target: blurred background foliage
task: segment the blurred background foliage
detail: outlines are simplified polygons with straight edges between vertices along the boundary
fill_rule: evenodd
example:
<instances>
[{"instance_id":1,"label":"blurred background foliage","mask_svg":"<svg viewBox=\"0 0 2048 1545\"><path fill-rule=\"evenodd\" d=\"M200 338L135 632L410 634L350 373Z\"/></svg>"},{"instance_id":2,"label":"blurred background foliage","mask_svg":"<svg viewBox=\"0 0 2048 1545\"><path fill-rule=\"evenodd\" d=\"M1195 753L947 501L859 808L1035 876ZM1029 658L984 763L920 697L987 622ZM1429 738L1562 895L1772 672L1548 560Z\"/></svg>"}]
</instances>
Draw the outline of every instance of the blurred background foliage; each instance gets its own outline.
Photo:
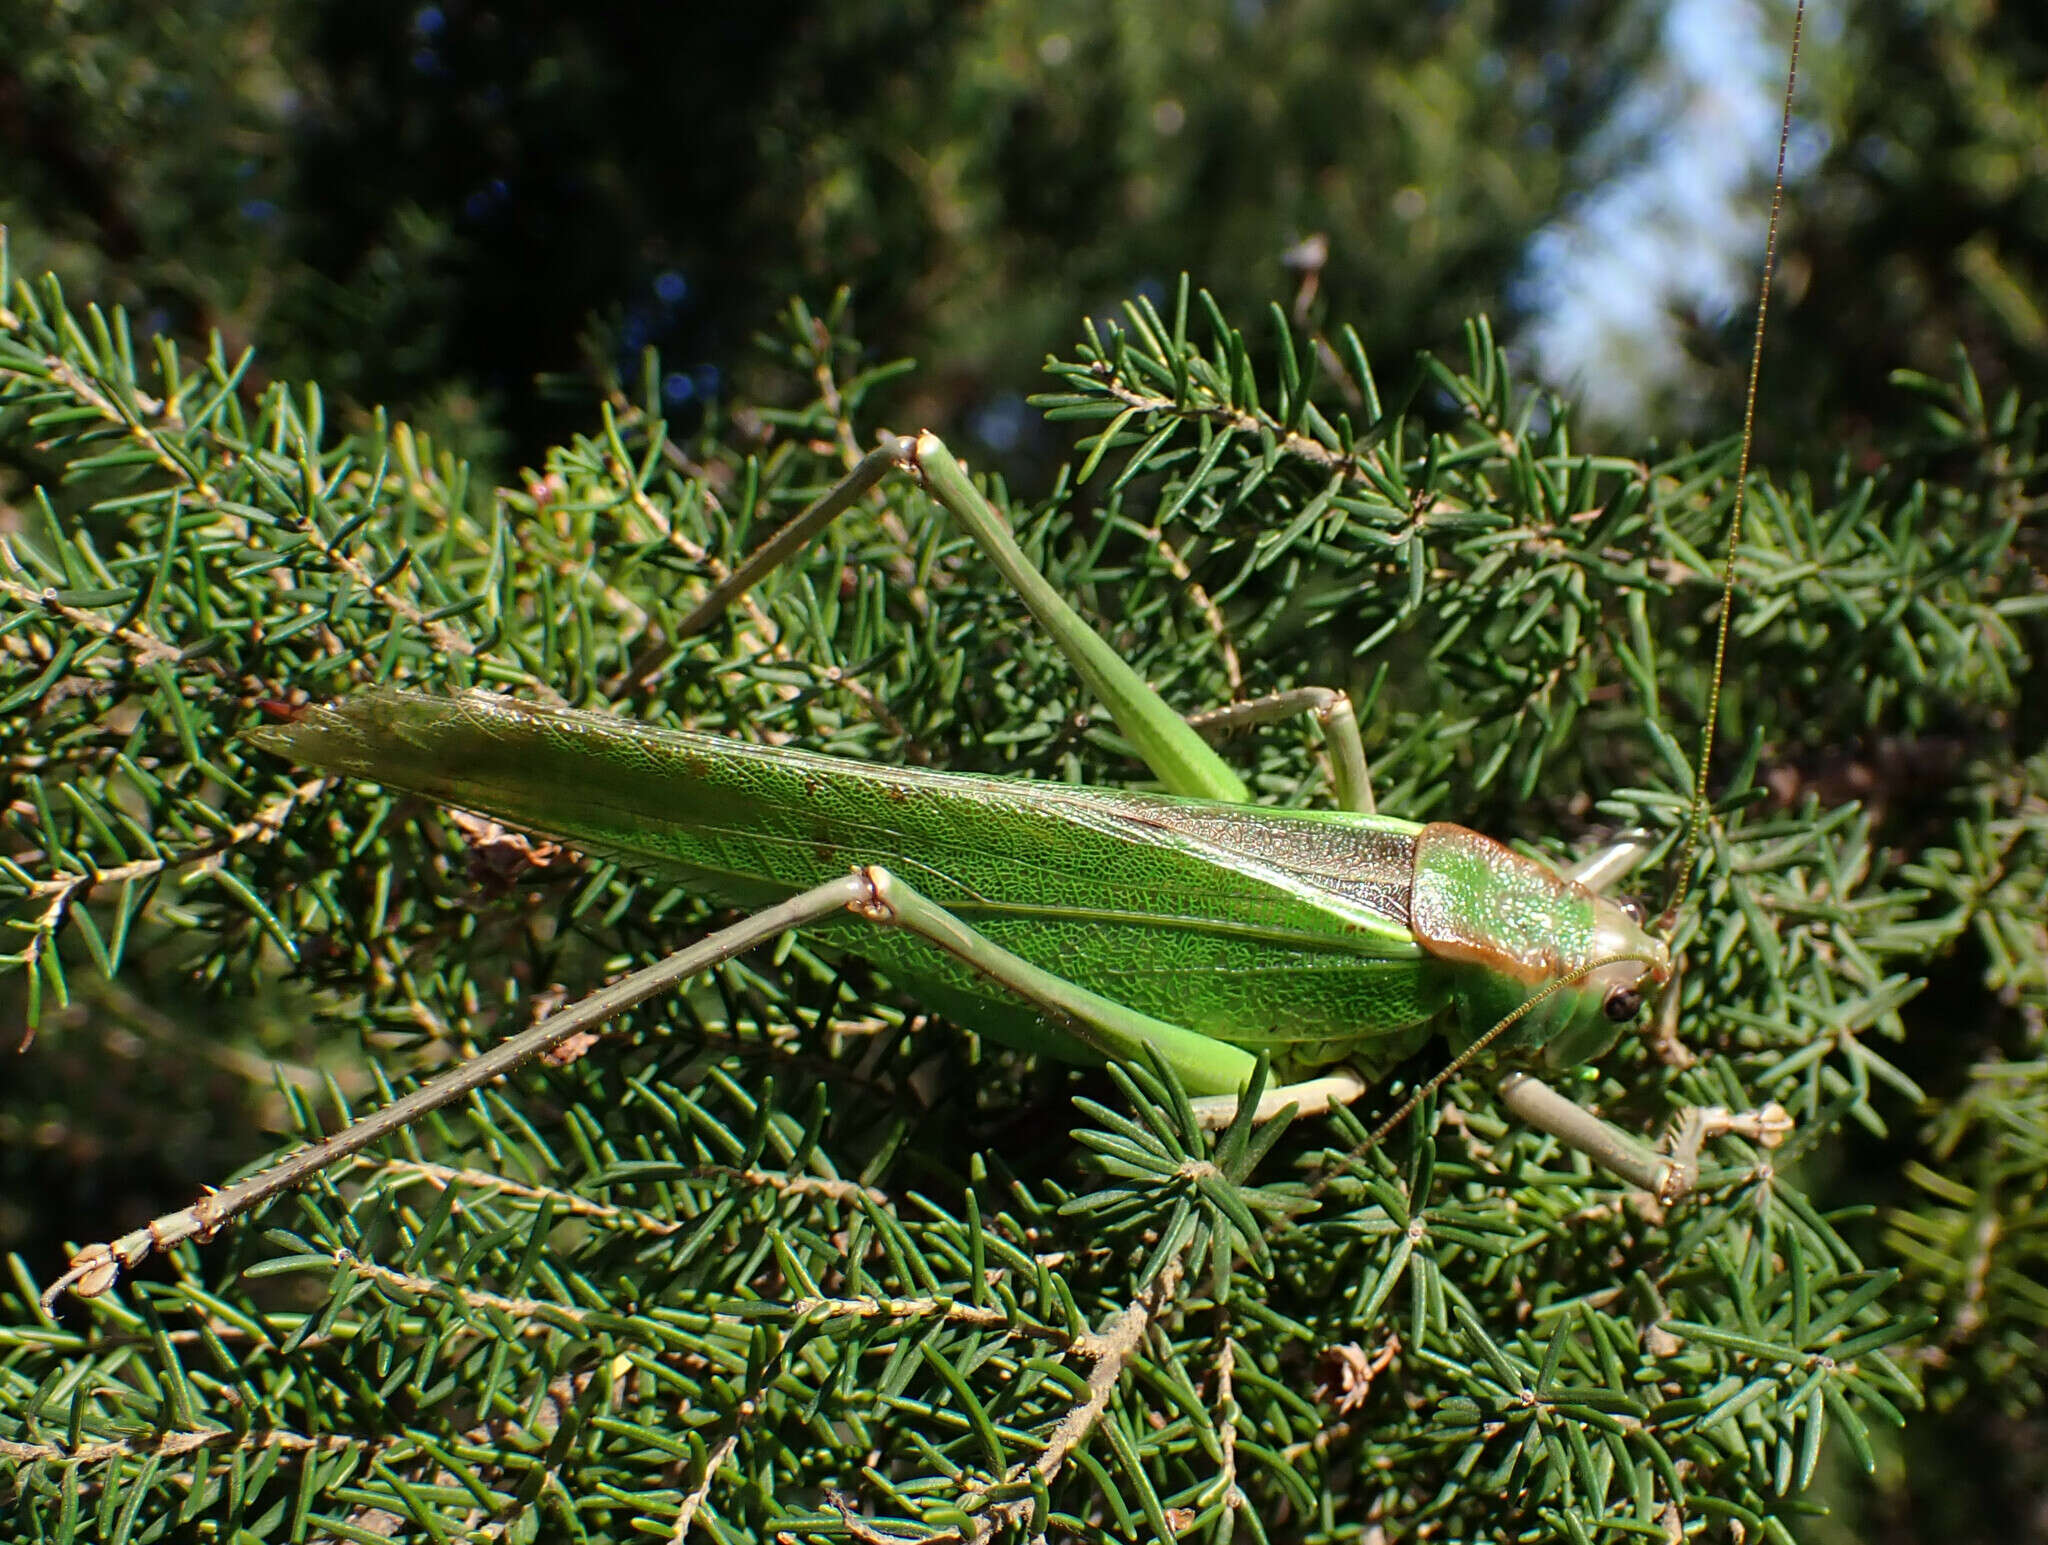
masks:
<instances>
[{"instance_id":1,"label":"blurred background foliage","mask_svg":"<svg viewBox=\"0 0 2048 1545\"><path fill-rule=\"evenodd\" d=\"M1057 453L1021 400L1082 311L1104 313L1137 292L1161 299L1184 268L1239 316L1278 296L1309 321L1350 321L1383 360L1447 340L1465 315L1491 312L1561 386L1587 388L1603 415L1639 432L1726 422L1736 391L1785 18L1732 3L1430 6L1248 0L578 8L547 4L291 5L205 0L172 8L83 0L11 10L0 24L0 201L22 272L54 267L75 286L173 333L264 341L264 369L393 409L461 453L516 466L587 422L588 404L567 388L591 360L661 347L672 409L732 388L749 339L790 296L852 284L865 340L926 364L904 414L1029 464ZM1960 338L1992 391L2048 372L2041 280L2048 243L2043 23L2029 7L1880 1L1812 16L1767 418L1767 458L1863 440L1904 413L1885 376L1901 364L1939 373ZM1674 158L1674 143L1726 152Z\"/></svg>"},{"instance_id":2,"label":"blurred background foliage","mask_svg":"<svg viewBox=\"0 0 2048 1545\"><path fill-rule=\"evenodd\" d=\"M1624 444L1733 426L1768 154L1752 131L1782 69L1783 16L1724 5L1348 3L1344 0L602 7L73 1L0 13L0 210L20 272L58 271L74 294L131 307L139 329L262 347L255 379L316 378L343 419L382 403L501 480L592 423L604 379L659 348L665 406L685 426L706 401L774 399L779 385L749 341L790 297L848 285L872 356L921 359L888 412L899 428L927 422L1030 487L1066 448L1023 400L1082 316L1168 292L1185 269L1241 318L1276 300L1310 331L1348 321L1384 363L1455 342L1459 318L1488 311L1535 371L1582 395ZM1919 409L1887 379L1900 366L1946 376L1959 342L1990 397L2048 387L2048 21L2036 7L1878 0L1812 16L1760 433L1766 462L1871 465ZM208 1120L207 1105L250 1085L247 1043L317 1062L260 1009L194 999L101 1002L136 1043L189 1050L206 1023L213 1051L97 1063L75 1042L9 1071L41 1118L4 1118L12 1200L0 1198L0 1247L49 1250L76 1213L141 1188L170 1201L248 1153L249 1134ZM1883 1479L1888 1505L1851 1511L1865 1539L2045 1538L2042 1419L1959 1378ZM1931 802L1964 752L1935 733L1783 770L1795 785ZM1944 1197L1927 1171L1934 1206L1898 1227L1894 1243L1937 1256L1972 1226L1970 1194ZM1980 1035L1984 1049L2041 1055L2024 943L2013 949L2011 1023ZM1984 1092L1929 1084L1958 1097L1935 1151L1968 1149ZM1724 162L1668 158L1721 116L1730 124ZM2004 725L2011 746L2039 744L2038 700ZM0 502L10 505L41 468L0 462ZM1975 957L1940 968L1974 980L1987 970Z\"/></svg>"}]
</instances>

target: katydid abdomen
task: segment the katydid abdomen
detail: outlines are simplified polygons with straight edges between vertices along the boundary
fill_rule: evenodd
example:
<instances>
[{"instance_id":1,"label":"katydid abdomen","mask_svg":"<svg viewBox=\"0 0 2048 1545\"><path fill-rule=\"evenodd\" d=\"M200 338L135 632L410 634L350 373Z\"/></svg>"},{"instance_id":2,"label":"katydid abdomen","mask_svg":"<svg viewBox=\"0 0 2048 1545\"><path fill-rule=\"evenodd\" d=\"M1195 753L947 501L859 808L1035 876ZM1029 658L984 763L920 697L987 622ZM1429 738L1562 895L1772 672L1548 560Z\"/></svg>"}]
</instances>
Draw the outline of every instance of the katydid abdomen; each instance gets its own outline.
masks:
<instances>
[{"instance_id":1,"label":"katydid abdomen","mask_svg":"<svg viewBox=\"0 0 2048 1545\"><path fill-rule=\"evenodd\" d=\"M291 759L459 806L683 882L712 902L751 909L769 905L861 866L881 865L998 945L1062 979L1214 1041L1269 1055L1283 1077L1342 1061L1371 1079L1414 1052L1440 1027L1468 1041L1557 977L1619 955L1630 982L1662 954L1615 905L1463 828L1336 811L1302 811L874 765L476 694L448 697L384 689L310 709L254 738ZM819 942L869 959L927 1003L1014 1043L1084 1060L1090 1054L1063 1029L917 936L848 918L808 929ZM1558 993L1520 1027L1513 1046L1578 1060L1611 1040L1611 1025L1579 1000L1609 984ZM1228 1063L1197 1093L1233 1093Z\"/></svg>"}]
</instances>

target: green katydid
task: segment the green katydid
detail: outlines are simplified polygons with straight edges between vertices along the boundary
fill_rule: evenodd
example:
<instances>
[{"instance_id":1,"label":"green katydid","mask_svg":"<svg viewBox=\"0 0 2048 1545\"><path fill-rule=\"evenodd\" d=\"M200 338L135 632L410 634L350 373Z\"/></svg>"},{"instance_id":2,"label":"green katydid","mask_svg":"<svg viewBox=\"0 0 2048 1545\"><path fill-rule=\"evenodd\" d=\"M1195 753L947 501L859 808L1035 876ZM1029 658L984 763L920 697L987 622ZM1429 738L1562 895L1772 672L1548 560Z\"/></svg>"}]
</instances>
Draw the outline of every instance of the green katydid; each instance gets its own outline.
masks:
<instances>
[{"instance_id":1,"label":"green katydid","mask_svg":"<svg viewBox=\"0 0 2048 1545\"><path fill-rule=\"evenodd\" d=\"M1497 1066L1503 1104L1629 1182L1673 1202L1695 1186L1702 1143L1733 1131L1769 1145L1784 1131L1784 1112L1688 1111L1657 1148L1584 1112L1535 1076L1598 1058L1673 976L1670 950L1637 909L1605 894L1649 849L1627 835L1561 874L1467 828L1376 814L1359 727L1348 697L1335 690L1298 691L1182 719L1049 584L958 461L932 434L892 436L714 592L683 627L698 629L895 469L912 472L1004 575L1167 791L1161 795L886 767L477 694L442 696L385 688L304 710L253 738L293 762L422 795L666 875L750 916L564 1010L284 1162L112 1242L86 1246L44 1296L100 1294L149 1253L213 1229L309 1175L661 991L792 928L874 962L928 1003L1023 1049L1081 1062L1161 1058L1216 1125L1232 1119L1264 1056L1287 1082L1263 1096L1255 1115L1317 1111L1359 1096L1443 1030L1454 1056L1423 1092L1475 1061ZM1336 810L1262 809L1201 733L1306 712L1320 719L1331 753ZM1756 386L1754 362L1730 549L1738 538ZM1713 728L1710 713L1695 788L1703 790ZM1703 811L1697 795L1681 876ZM1728 633L1724 602L1715 678Z\"/></svg>"},{"instance_id":2,"label":"green katydid","mask_svg":"<svg viewBox=\"0 0 2048 1545\"><path fill-rule=\"evenodd\" d=\"M1025 1048L1079 1061L1162 1056L1211 1118L1229 1119L1263 1052L1283 1074L1321 1074L1269 1092L1258 1114L1353 1099L1448 1023L1457 1066L1489 1054L1507 1071L1499 1086L1508 1108L1668 1201L1692 1188L1701 1141L1732 1129L1771 1140L1781 1117L1691 1112L1662 1152L1582 1112L1527 1071L1571 1068L1604 1051L1672 974L1668 950L1632 907L1601 894L1645 849L1626 837L1562 875L1466 828L1374 814L1356 720L1340 692L1238 705L1218 717L1239 723L1309 709L1326 723L1343 809L1261 810L1222 760L1036 573L958 462L928 433L913 442L892 437L788 532L797 542L893 466L911 467L997 562L1171 792L1153 795L886 767L676 731L652 732L603 714L532 705L479 693L453 697L384 689L308 710L256 738L292 760L425 795L684 879L717 901L762 910L530 1029L288 1161L111 1243L87 1247L50 1292L99 1293L151 1250L200 1234L340 1157L661 990L794 926L878 963L932 1003ZM703 611L710 613L749 579L745 569Z\"/></svg>"}]
</instances>

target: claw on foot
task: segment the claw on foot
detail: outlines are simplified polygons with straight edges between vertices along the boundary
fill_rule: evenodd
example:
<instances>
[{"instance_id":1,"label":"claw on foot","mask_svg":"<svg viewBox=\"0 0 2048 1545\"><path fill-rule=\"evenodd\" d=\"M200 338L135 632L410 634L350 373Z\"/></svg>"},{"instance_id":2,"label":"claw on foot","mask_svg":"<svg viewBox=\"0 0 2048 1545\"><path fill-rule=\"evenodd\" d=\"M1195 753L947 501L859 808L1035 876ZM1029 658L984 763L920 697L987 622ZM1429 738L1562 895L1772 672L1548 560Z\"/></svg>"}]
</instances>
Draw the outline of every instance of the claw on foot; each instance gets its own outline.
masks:
<instances>
[{"instance_id":1,"label":"claw on foot","mask_svg":"<svg viewBox=\"0 0 2048 1545\"><path fill-rule=\"evenodd\" d=\"M1775 1100L1754 1111L1733 1111L1721 1106L1691 1108L1681 1113L1668 1130L1661 1145L1665 1155L1666 1171L1657 1189L1658 1198L1668 1204L1690 1192L1698 1183L1698 1156L1704 1143L1723 1136L1742 1137L1767 1150L1777 1148L1795 1128L1791 1114Z\"/></svg>"},{"instance_id":2,"label":"claw on foot","mask_svg":"<svg viewBox=\"0 0 2048 1545\"><path fill-rule=\"evenodd\" d=\"M132 1269L154 1253L195 1238L205 1243L221 1223L212 1204L215 1193L211 1193L193 1206L151 1221L148 1225L112 1241L89 1244L74 1254L67 1269L42 1294L39 1301L46 1312L51 1312L66 1291L83 1300L105 1295L118 1281L123 1271Z\"/></svg>"}]
</instances>

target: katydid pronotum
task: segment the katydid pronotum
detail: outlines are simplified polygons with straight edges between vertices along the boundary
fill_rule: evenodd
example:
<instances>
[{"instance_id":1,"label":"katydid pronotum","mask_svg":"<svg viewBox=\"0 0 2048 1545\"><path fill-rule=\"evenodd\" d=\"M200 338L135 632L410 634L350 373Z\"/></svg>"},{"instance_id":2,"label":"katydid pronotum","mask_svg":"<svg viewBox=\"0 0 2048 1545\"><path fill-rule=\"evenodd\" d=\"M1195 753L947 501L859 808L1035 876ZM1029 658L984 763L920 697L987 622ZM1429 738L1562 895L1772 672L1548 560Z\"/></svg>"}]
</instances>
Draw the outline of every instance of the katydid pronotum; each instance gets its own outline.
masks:
<instances>
[{"instance_id":1,"label":"katydid pronotum","mask_svg":"<svg viewBox=\"0 0 2048 1545\"><path fill-rule=\"evenodd\" d=\"M1378 815L1354 707L1341 690L1297 691L1181 718L1043 578L960 463L928 433L891 436L717 589L683 628L701 628L892 471L912 473L1000 570L1165 788L1163 796L884 767L477 694L442 696L385 688L301 710L255 739L296 763L416 793L686 881L707 898L751 915L581 1001L270 1169L113 1241L86 1246L44 1297L98 1295L150 1253L212 1231L310 1175L653 995L792 928L873 962L929 1005L1025 1049L1073 1061L1163 1059L1214 1125L1231 1120L1264 1055L1287 1081L1263 1095L1256 1117L1352 1101L1443 1031L1454 1055L1416 1098L1467 1065L1492 1066L1507 1109L1667 1203L1694 1189L1702 1144L1732 1132L1769 1146L1787 1129L1783 1110L1685 1112L1656 1147L1583 1111L1537 1076L1597 1058L1673 978L1670 950L1637 909L1606 894L1648 851L1628 834L1561 873L1462 827ZM1261 809L1203 734L1307 713L1322 724L1333 768L1334 811ZM1753 360L1730 548L1738 535L1757 383ZM1713 729L1709 713L1691 822L1696 836ZM1733 586L1724 582L1716 691Z\"/></svg>"}]
</instances>

